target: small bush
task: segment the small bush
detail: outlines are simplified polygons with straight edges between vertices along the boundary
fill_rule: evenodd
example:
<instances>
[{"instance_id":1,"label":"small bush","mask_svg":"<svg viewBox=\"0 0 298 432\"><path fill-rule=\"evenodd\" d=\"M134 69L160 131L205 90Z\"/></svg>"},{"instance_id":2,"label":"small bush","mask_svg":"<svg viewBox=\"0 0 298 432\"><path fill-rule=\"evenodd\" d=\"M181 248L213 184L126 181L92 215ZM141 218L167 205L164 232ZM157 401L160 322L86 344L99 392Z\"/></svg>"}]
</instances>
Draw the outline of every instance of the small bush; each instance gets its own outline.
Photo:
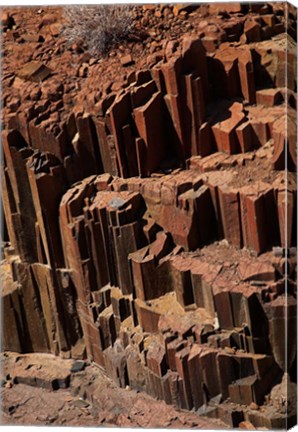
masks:
<instances>
[{"instance_id":1,"label":"small bush","mask_svg":"<svg viewBox=\"0 0 298 432\"><path fill-rule=\"evenodd\" d=\"M64 18L65 16L65 24L62 32L70 44L79 43L83 45L82 48L86 49L93 55L99 54L106 55L111 48L127 38L132 30L133 24L132 7L124 5L97 5L95 6L77 6L65 7Z\"/></svg>"}]
</instances>

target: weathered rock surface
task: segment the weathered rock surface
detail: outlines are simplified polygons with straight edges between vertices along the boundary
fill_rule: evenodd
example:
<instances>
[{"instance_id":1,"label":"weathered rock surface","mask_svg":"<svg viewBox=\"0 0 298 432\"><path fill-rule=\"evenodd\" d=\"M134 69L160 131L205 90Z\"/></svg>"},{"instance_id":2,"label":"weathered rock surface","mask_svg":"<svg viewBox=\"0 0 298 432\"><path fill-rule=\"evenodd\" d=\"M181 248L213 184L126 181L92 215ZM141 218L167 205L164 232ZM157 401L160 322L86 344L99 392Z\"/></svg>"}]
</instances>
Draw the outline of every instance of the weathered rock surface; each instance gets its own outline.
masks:
<instances>
[{"instance_id":1,"label":"weathered rock surface","mask_svg":"<svg viewBox=\"0 0 298 432\"><path fill-rule=\"evenodd\" d=\"M124 427L146 427L187 428L194 427L203 429L212 426L212 428L222 430L227 426L218 419L206 419L195 413L180 411L167 405L162 401L157 401L145 393L141 394L129 388L119 389L113 381L99 368L84 362L84 369L72 371L77 362L70 360L62 360L49 354L39 355L33 354L21 355L14 353L5 353L1 358L2 385L0 390L2 404L1 423L5 425L17 424L22 425L89 426ZM52 383L58 384L53 392ZM159 415L153 415L158 411Z\"/></svg>"},{"instance_id":2,"label":"weathered rock surface","mask_svg":"<svg viewBox=\"0 0 298 432\"><path fill-rule=\"evenodd\" d=\"M197 410L200 415L219 419L230 427L285 428L287 411L276 410L278 388L284 392L285 382L294 388L296 379L296 147L297 133L295 119L296 107L295 10L284 4L230 4L202 5L146 5L132 8L148 34L138 41L130 41L100 60L65 44L59 32L62 8L42 8L35 19L27 8L2 15L4 35L2 199L4 214L2 277L3 325L3 351L54 354L64 359L57 374L54 366L45 371L21 358L13 382L58 390L72 383L88 401L76 401L75 409L91 404L96 412L104 397L90 369L72 372L86 360L104 368L124 396L126 385L180 409ZM183 417L154 424L150 419L153 411L139 404L133 418L125 410L111 418L114 407L106 401L104 410L110 424L124 426L205 427L209 420L198 421ZM295 411L291 408L288 422L295 424ZM286 333L292 342L284 347ZM14 49L13 63L7 53Z\"/></svg>"}]
</instances>

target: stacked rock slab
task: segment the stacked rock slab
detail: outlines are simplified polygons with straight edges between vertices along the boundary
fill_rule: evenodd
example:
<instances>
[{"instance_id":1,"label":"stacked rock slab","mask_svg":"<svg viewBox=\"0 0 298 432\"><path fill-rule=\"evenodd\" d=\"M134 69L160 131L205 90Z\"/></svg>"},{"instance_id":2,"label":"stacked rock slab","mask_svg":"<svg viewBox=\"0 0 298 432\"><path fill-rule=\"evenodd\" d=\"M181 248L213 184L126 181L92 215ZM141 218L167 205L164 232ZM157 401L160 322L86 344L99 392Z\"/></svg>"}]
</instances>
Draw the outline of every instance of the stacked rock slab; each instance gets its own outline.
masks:
<instances>
[{"instance_id":1,"label":"stacked rock slab","mask_svg":"<svg viewBox=\"0 0 298 432\"><path fill-rule=\"evenodd\" d=\"M18 352L50 352L65 358L86 358L103 367L120 387L129 386L184 409L196 409L201 414L218 417L231 426L238 427L241 422L249 422L258 427L284 427L286 420L285 412L273 410L269 395L273 387L288 379L295 381L296 273L296 182L296 125L294 119L296 104L294 69L289 70L286 89L282 68L286 62L281 29L270 5L256 6L254 18L225 27L214 33L208 24L201 37L187 36L151 66L130 74L121 90L104 94L87 112L80 103L57 124L50 119L52 115L40 101L30 108L26 117L20 111L9 117L2 135L3 149L2 200L9 247L5 247L3 269L10 276L2 293L4 310L3 349ZM222 13L222 5L209 6L220 13L237 14L246 10L236 2ZM285 352L284 333L289 334L293 343ZM31 64L34 74L51 72ZM294 56L291 41L289 55Z\"/></svg>"},{"instance_id":2,"label":"stacked rock slab","mask_svg":"<svg viewBox=\"0 0 298 432\"><path fill-rule=\"evenodd\" d=\"M192 222L211 209L214 217L221 218L217 226L233 227L235 222L225 218L220 200L212 199L218 192L216 172L199 176L193 169L157 178L120 180L107 174L89 177L71 187L61 199L59 207L59 222L63 254L62 261L64 268L58 268L53 272L48 262L30 264L30 272L33 287L39 291L41 309L48 338L48 350L56 353L66 351L74 336L70 331L82 329L88 357L108 369L118 384L147 389L150 394L187 409L198 408L219 394L237 404L262 403L272 383L281 374L280 363L283 342L274 331L272 315L275 301L284 302L285 287L277 273L283 264L271 265L271 254L265 261L262 257L240 261L231 272L230 263L212 264L175 244L175 235L170 233L178 223L189 219L190 223L185 226L185 249L192 249L187 232L191 230ZM200 190L209 191L209 200L203 202L202 207L186 205L188 197L197 196ZM242 225L241 200L239 197L237 218L243 232L234 231L234 238L238 245L245 237L246 225ZM257 199L262 192L267 200L268 191L278 190L280 184L276 182L275 190L268 184L259 184ZM260 226L251 231L252 239L259 238L264 226L260 217L256 214L253 218ZM158 184L166 192L167 201L153 197ZM202 375L200 386L194 387L191 376L198 369ZM67 290L73 294L72 307L78 312L70 313L71 306L67 301ZM246 186L238 189L238 197L246 196ZM272 200L272 211L278 216L277 202ZM73 320L73 326L65 325L65 317ZM277 222L281 227L285 220L282 214ZM28 162L28 171L33 170L33 160ZM249 403L245 388L251 388ZM214 228L214 239L222 238ZM163 214L163 206L167 207L167 219ZM212 358L215 368L208 368ZM270 365L270 377L266 375L269 367L261 364ZM268 251L272 243L264 243ZM142 371L135 376L137 366ZM26 313L31 312L25 304ZM18 331L19 340L23 335ZM205 370L204 361L209 365Z\"/></svg>"},{"instance_id":3,"label":"stacked rock slab","mask_svg":"<svg viewBox=\"0 0 298 432\"><path fill-rule=\"evenodd\" d=\"M242 104L278 105L288 102L290 112L296 106L294 66L288 70L286 93L284 87L286 65L294 63L295 52L292 40L288 35L288 62L285 62L283 39L278 33L272 40L259 41L254 39L251 44L233 45L224 42L212 53L205 49L201 38L185 36L178 48L169 52L149 69L144 69L131 74L121 90L103 95L99 101L89 107L89 114L80 103L71 111L63 112L64 120L57 125L51 120L52 106L45 100L32 105L24 118L24 110L17 110L7 125L8 129L20 134L29 146L54 154L63 165L70 183L93 174L104 172L128 178L137 175L144 177L170 163L183 166L190 156L206 156L217 151L233 154L254 150L272 138L275 144L274 168L282 170L285 158L285 140L283 136L283 120L278 116L265 121L258 112L252 119ZM296 163L295 152L295 142L296 130L293 121L289 120L289 169L294 172ZM217 109L206 109L211 100L221 101ZM268 102L269 92L280 88L279 94ZM222 99L228 99L228 103L222 104ZM62 93L61 88L56 88L57 93Z\"/></svg>"}]
</instances>

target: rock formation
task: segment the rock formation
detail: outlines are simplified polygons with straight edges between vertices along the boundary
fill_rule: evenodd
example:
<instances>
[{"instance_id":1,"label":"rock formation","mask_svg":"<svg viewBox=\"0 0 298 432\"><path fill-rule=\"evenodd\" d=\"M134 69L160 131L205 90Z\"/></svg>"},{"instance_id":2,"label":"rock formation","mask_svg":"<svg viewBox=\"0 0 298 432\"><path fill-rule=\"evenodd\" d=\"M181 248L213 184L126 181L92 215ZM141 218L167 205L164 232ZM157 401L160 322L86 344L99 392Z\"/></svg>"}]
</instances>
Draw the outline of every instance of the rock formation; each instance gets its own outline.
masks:
<instances>
[{"instance_id":1,"label":"rock formation","mask_svg":"<svg viewBox=\"0 0 298 432\"><path fill-rule=\"evenodd\" d=\"M24 43L23 28L14 25L24 11L3 15L1 24L4 29L2 199L4 214L3 248L3 351L50 353L69 359L87 359L103 367L119 386L140 390L179 408L198 410L201 415L219 418L231 427L247 422L257 427L278 428L295 422L295 411L276 411L270 398L287 379L294 387L296 355L296 95L295 10L284 4L273 3L245 5L235 3L194 6L138 6L143 20L169 9L171 14L189 23L194 29L154 50L146 64L118 60L122 74L112 83L103 79L98 90L100 63L93 63L86 53L82 53L77 77L63 79L71 51L63 51L55 23L60 12L40 13L38 40L26 41L38 50L40 45L50 46L39 55L31 55L15 73L6 50ZM114 57L103 61L109 67ZM59 59L65 70L58 70ZM46 62L46 53L53 57ZM88 70L86 78L81 68Z\"/></svg>"}]
</instances>

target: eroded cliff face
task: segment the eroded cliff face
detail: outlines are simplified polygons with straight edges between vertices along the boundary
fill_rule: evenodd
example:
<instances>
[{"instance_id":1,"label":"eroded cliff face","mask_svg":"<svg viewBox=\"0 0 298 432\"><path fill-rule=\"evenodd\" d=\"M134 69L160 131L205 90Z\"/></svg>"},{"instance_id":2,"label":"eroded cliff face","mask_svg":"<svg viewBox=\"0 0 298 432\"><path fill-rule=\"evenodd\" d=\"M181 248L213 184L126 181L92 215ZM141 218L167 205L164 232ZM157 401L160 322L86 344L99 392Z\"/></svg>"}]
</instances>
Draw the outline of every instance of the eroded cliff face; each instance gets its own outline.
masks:
<instances>
[{"instance_id":1,"label":"eroded cliff face","mask_svg":"<svg viewBox=\"0 0 298 432\"><path fill-rule=\"evenodd\" d=\"M59 78L44 61L27 63L17 75L11 74L11 61L4 68L4 111L2 191L5 226L3 268L3 350L52 353L63 358L88 359L102 366L119 386L141 390L180 408L199 409L200 413L219 418L233 427L247 420L256 426L272 428L284 427L287 413L291 423L295 419L295 408L274 407L268 394L288 370L290 380L295 381L296 331L296 93L294 11L275 4L244 6L234 4L191 10L189 20L195 30L167 44L147 64L131 70L119 88L104 84L99 97L94 88L94 79L101 80L96 63L84 81L80 73L72 82L80 82L81 90L67 83L58 85ZM4 40L4 49L17 42L13 30L9 30ZM163 6L150 9L139 7L145 17L162 10ZM187 8L173 8L174 15L187 17ZM55 25L41 17L43 32ZM285 332L290 338L285 352ZM74 107L69 102L77 91Z\"/></svg>"}]
</instances>

